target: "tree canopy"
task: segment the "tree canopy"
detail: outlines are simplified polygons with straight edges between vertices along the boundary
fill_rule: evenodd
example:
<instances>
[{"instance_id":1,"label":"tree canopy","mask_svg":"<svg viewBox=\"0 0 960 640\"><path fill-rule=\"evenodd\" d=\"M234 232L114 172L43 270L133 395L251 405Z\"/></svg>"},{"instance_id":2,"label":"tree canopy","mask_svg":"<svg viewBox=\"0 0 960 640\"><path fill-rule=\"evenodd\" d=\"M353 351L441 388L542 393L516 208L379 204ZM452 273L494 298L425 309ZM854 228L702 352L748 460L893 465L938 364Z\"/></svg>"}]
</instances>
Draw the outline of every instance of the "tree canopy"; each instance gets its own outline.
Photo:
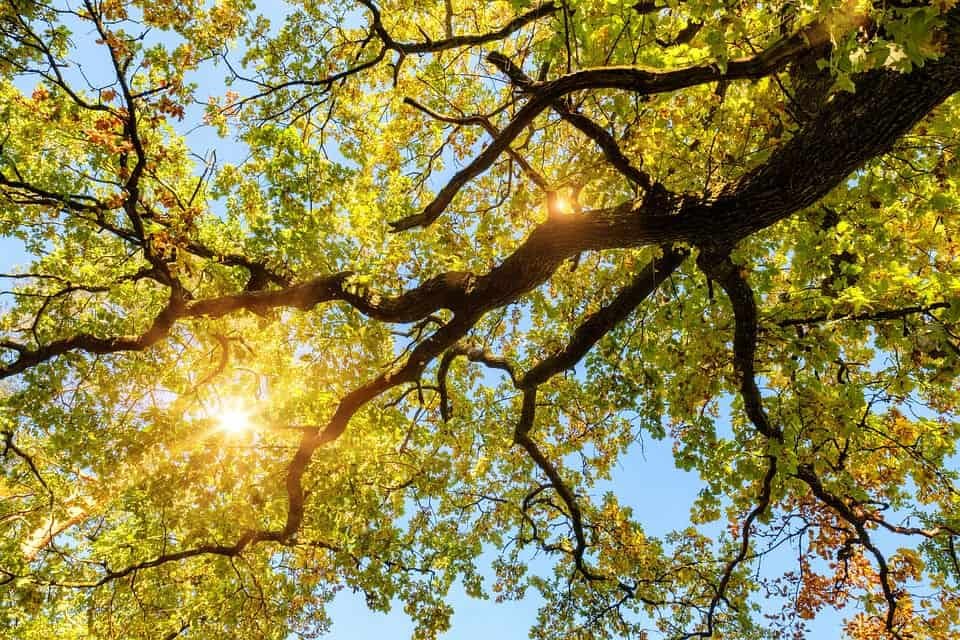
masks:
<instances>
[{"instance_id":1,"label":"tree canopy","mask_svg":"<svg viewBox=\"0 0 960 640\"><path fill-rule=\"evenodd\" d=\"M753 638L803 636L809 620L832 608L842 610L851 638L953 638L960 632L960 481L957 462L960 335L960 10L955 1L499 0L306 0L256 7L252 1L8 0L0 9L0 235L21 241L30 259L0 276L0 595L7 633L16 638L288 638L327 630L327 604L343 588L361 593L372 610L402 606L423 639L448 629L452 584L477 597L511 601L537 591L543 605L530 621L532 638ZM701 486L687 525L663 536L649 532L659 513L610 477L638 445L665 439L677 465Z\"/></svg>"}]
</instances>

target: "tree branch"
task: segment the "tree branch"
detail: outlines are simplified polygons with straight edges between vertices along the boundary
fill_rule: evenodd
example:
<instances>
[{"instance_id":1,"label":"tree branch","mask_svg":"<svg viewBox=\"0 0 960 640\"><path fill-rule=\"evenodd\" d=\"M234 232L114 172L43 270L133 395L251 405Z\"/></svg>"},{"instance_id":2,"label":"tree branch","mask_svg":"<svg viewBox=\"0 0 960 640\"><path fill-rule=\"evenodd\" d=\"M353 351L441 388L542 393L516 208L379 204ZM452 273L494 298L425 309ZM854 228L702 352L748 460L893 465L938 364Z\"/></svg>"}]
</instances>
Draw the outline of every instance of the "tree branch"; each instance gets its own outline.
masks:
<instances>
[{"instance_id":1,"label":"tree branch","mask_svg":"<svg viewBox=\"0 0 960 640\"><path fill-rule=\"evenodd\" d=\"M698 257L698 264L707 276L719 283L727 295L733 308L735 323L733 353L734 351L734 368L737 374L740 391L746 413L758 431L768 438L782 441L783 435L779 428L771 424L767 415L763 408L761 395L755 379L755 363L757 340L757 309L754 295L739 266L734 264L727 253L719 255L702 252Z\"/></svg>"},{"instance_id":2,"label":"tree branch","mask_svg":"<svg viewBox=\"0 0 960 640\"><path fill-rule=\"evenodd\" d=\"M700 65L663 72L637 67L603 67L574 72L550 81L529 84L527 90L531 98L518 112L497 138L472 162L452 178L422 212L390 223L396 232L419 226L427 226L439 217L466 183L485 172L523 130L540 114L563 96L582 90L621 89L640 95L654 95L717 81L761 78L781 70L790 62L810 49L808 29L781 40L757 55L729 62L725 71L714 65Z\"/></svg>"},{"instance_id":3,"label":"tree branch","mask_svg":"<svg viewBox=\"0 0 960 640\"><path fill-rule=\"evenodd\" d=\"M372 13L372 27L387 48L398 52L403 55L410 55L432 53L452 49L480 45L501 40L533 22L558 11L559 7L551 1L545 2L533 9L512 19L502 27L488 33L461 35L423 42L400 42L391 37L384 26L379 8L370 0L358 0Z\"/></svg>"},{"instance_id":4,"label":"tree branch","mask_svg":"<svg viewBox=\"0 0 960 640\"><path fill-rule=\"evenodd\" d=\"M527 388L539 386L558 373L575 366L592 347L613 328L625 320L639 304L649 297L659 286L683 261L689 253L686 249L665 246L660 248L664 256L652 260L640 270L631 283L617 294L610 303L590 316L579 325L564 348L539 362L522 376L517 384L519 388Z\"/></svg>"},{"instance_id":5,"label":"tree branch","mask_svg":"<svg viewBox=\"0 0 960 640\"><path fill-rule=\"evenodd\" d=\"M629 159L625 156L613 136L605 129L586 116L576 111L560 98L551 102L550 107L565 120L593 140L601 149L607 160L630 181L639 186L646 192L650 192L653 186L653 182L649 175L632 165ZM503 73L520 89L527 89L535 82L508 58L495 50L487 55L487 59Z\"/></svg>"}]
</instances>

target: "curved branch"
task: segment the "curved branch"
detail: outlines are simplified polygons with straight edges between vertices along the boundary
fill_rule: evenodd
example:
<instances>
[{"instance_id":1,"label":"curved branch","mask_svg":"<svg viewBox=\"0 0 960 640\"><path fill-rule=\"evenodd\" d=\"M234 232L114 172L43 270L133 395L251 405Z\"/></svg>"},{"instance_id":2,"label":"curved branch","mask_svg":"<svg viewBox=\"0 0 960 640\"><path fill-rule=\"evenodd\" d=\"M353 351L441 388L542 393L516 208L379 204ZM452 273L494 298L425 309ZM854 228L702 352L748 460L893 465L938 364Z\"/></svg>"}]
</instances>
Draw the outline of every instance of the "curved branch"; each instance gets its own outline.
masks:
<instances>
[{"instance_id":1,"label":"curved branch","mask_svg":"<svg viewBox=\"0 0 960 640\"><path fill-rule=\"evenodd\" d=\"M403 102L412 107L439 121L461 126L466 125L473 125L480 126L494 139L501 134L487 116L479 115L460 117L451 117L438 113L409 97L404 97ZM508 145L506 152L520 167L523 172L542 190L546 191L550 188L547 180L531 166L524 156Z\"/></svg>"},{"instance_id":2,"label":"curved branch","mask_svg":"<svg viewBox=\"0 0 960 640\"><path fill-rule=\"evenodd\" d=\"M889 309L853 314L849 314L832 316L828 314L821 314L804 318L794 318L777 321L776 324L781 327L815 324L823 322L834 322L846 320L856 321L885 320L901 319L916 314L928 314L935 310L951 308L951 302L941 301L930 304L909 306L896 309Z\"/></svg>"},{"instance_id":3,"label":"curved branch","mask_svg":"<svg viewBox=\"0 0 960 640\"><path fill-rule=\"evenodd\" d=\"M0 380L23 372L41 363L69 352L80 351L95 354L103 354L130 351L140 351L153 345L166 336L178 318L183 302L172 295L167 305L154 319L150 327L140 335L104 338L85 333L52 342L36 349L28 349L24 347L14 347L18 352L18 356L13 362L0 366Z\"/></svg>"},{"instance_id":4,"label":"curved branch","mask_svg":"<svg viewBox=\"0 0 960 640\"><path fill-rule=\"evenodd\" d=\"M266 85L239 73L230 66L231 73L239 80L255 84L261 87L261 91L226 105L221 109L221 113L229 113L234 112L249 103L282 90L294 87L321 87L324 92L328 90L336 83L378 65L386 56L388 48L382 47L374 57L354 66L318 79L297 79L272 85Z\"/></svg>"},{"instance_id":5,"label":"curved branch","mask_svg":"<svg viewBox=\"0 0 960 640\"><path fill-rule=\"evenodd\" d=\"M437 370L438 390L440 398L440 410L442 419L446 422L451 417L446 380L449 368L455 358L465 356L472 362L482 363L491 368L499 369L506 372L510 377L515 386L519 386L513 365L506 359L498 356L487 350L475 347L468 347L464 345L454 345L443 354Z\"/></svg>"},{"instance_id":6,"label":"curved branch","mask_svg":"<svg viewBox=\"0 0 960 640\"><path fill-rule=\"evenodd\" d=\"M52 499L53 493L40 473L38 468L32 456L28 454L20 448L14 442L14 432L7 430L2 430L0 433L4 440L4 450L0 456L5 458L8 452L11 451L27 464L32 474L37 480Z\"/></svg>"},{"instance_id":7,"label":"curved branch","mask_svg":"<svg viewBox=\"0 0 960 640\"><path fill-rule=\"evenodd\" d=\"M735 323L733 351L734 355L734 368L737 374L740 391L746 413L758 431L768 438L782 440L783 434L779 427L773 426L763 408L760 392L755 379L755 363L758 327L758 314L754 295L739 266L734 264L727 253L718 256L703 251L698 258L698 264L707 275L719 283L727 295L733 308Z\"/></svg>"},{"instance_id":8,"label":"curved branch","mask_svg":"<svg viewBox=\"0 0 960 640\"><path fill-rule=\"evenodd\" d=\"M223 57L235 78L260 86L261 90L255 94L234 102L223 108L222 112L235 111L237 108L281 90L299 86L308 87L320 87L325 91L329 90L333 85L349 77L376 66L384 60L388 51L393 51L400 55L395 67L395 78L405 56L434 53L457 48L475 46L497 41L510 35L541 18L556 12L559 8L552 2L546 2L532 10L518 16L499 29L487 33L452 36L438 40L428 40L424 42L401 42L394 39L384 26L379 8L370 0L359 0L372 14L371 30L363 42L362 49L366 47L375 34L381 40L382 45L374 57L343 70L318 79L296 79L274 85L269 85L242 75Z\"/></svg>"},{"instance_id":9,"label":"curved branch","mask_svg":"<svg viewBox=\"0 0 960 640\"><path fill-rule=\"evenodd\" d=\"M797 469L797 477L808 485L815 496L834 511L845 521L853 527L857 534L857 541L873 555L878 567L878 575L882 591L887 604L887 614L885 622L886 630L900 640L902 636L895 628L894 619L898 605L899 597L895 592L890 582L890 574L886 559L880 550L874 544L865 526L867 518L858 514L846 503L839 497L829 492L823 485L821 479L810 464L800 464Z\"/></svg>"},{"instance_id":10,"label":"curved branch","mask_svg":"<svg viewBox=\"0 0 960 640\"><path fill-rule=\"evenodd\" d=\"M639 186L648 193L653 187L653 182L649 175L634 166L620 148L613 136L605 129L591 119L576 111L562 100L556 99L549 105L558 115L593 140L601 149L607 160L622 174L633 183ZM495 50L487 55L487 60L499 69L516 85L522 89L528 88L534 82L523 71L508 58Z\"/></svg>"},{"instance_id":11,"label":"curved branch","mask_svg":"<svg viewBox=\"0 0 960 640\"><path fill-rule=\"evenodd\" d=\"M654 95L717 81L760 78L779 71L811 47L806 30L779 41L757 55L729 62L725 71L714 65L699 65L664 72L637 67L601 67L571 73L551 81L532 83L526 86L531 98L518 112L497 138L472 162L454 176L420 214L411 215L391 223L395 231L429 225L441 215L466 183L485 172L505 150L536 117L562 97L581 90L620 89L643 95ZM495 54L493 60L502 59Z\"/></svg>"},{"instance_id":12,"label":"curved branch","mask_svg":"<svg viewBox=\"0 0 960 640\"><path fill-rule=\"evenodd\" d=\"M577 328L564 348L540 361L520 378L517 387L524 388L537 386L545 382L554 375L575 366L598 341L617 325L625 320L635 308L655 291L683 261L690 252L684 248L676 248L663 246L663 257L651 261L641 269L630 284L622 290L617 295L608 305L591 315Z\"/></svg>"},{"instance_id":13,"label":"curved branch","mask_svg":"<svg viewBox=\"0 0 960 640\"><path fill-rule=\"evenodd\" d=\"M522 447L549 479L551 485L566 505L576 541L576 545L572 554L577 571L589 580L601 580L605 577L595 573L588 567L584 558L587 544L584 532L582 512L573 492L563 480L557 468L542 452L529 435L535 418L536 406L536 387L524 389L521 415L514 432L514 442Z\"/></svg>"},{"instance_id":14,"label":"curved branch","mask_svg":"<svg viewBox=\"0 0 960 640\"><path fill-rule=\"evenodd\" d=\"M750 540L753 522L767 511L771 501L773 481L777 472L777 458L769 455L769 463L767 471L762 481L760 494L756 505L749 513L742 526L740 547L736 556L727 562L719 584L709 606L706 616L706 630L686 634L684 638L700 637L707 638L712 636L714 632L716 611L721 601L727 599L725 595L731 579L736 568L747 559L750 545Z\"/></svg>"},{"instance_id":15,"label":"curved branch","mask_svg":"<svg viewBox=\"0 0 960 640\"><path fill-rule=\"evenodd\" d=\"M379 8L370 0L359 0L372 14L372 28L384 43L385 47L393 50L403 55L412 55L437 52L456 48L480 45L501 40L540 18L550 15L558 11L559 7L551 1L545 2L533 9L512 19L502 27L487 33L452 36L437 40L429 40L425 42L400 42L392 38L384 26Z\"/></svg>"}]
</instances>

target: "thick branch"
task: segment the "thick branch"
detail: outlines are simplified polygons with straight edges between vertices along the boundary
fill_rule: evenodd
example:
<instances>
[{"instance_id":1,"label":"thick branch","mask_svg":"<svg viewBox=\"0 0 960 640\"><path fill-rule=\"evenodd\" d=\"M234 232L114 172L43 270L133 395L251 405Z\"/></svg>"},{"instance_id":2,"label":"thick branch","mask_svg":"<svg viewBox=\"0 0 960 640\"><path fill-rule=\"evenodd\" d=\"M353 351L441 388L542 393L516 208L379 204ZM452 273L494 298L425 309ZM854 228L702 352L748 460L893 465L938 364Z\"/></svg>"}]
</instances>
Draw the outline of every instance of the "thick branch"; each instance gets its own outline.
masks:
<instances>
[{"instance_id":1,"label":"thick branch","mask_svg":"<svg viewBox=\"0 0 960 640\"><path fill-rule=\"evenodd\" d=\"M542 360L521 377L518 385L521 389L540 385L554 375L575 366L596 343L613 328L626 319L633 310L656 290L659 286L682 262L689 253L683 248L662 247L663 256L648 263L634 278L630 285L623 289L608 305L591 315L577 328L567 344L563 349Z\"/></svg>"},{"instance_id":2,"label":"thick branch","mask_svg":"<svg viewBox=\"0 0 960 640\"><path fill-rule=\"evenodd\" d=\"M763 408L760 392L755 379L755 360L757 341L757 309L753 292L742 273L740 267L731 261L728 254L717 256L703 252L698 258L698 264L709 277L717 281L725 291L732 305L735 319L734 344L734 368L737 374L740 391L746 413L758 431L768 438L779 440L783 437L780 429L771 424Z\"/></svg>"},{"instance_id":3,"label":"thick branch","mask_svg":"<svg viewBox=\"0 0 960 640\"><path fill-rule=\"evenodd\" d=\"M140 351L153 345L166 336L178 317L183 304L172 296L169 303L156 317L149 328L141 335L112 337L104 338L85 333L52 342L36 349L16 348L18 355L14 361L7 365L0 365L0 380L20 373L43 362L72 351L81 351L94 354L115 353L129 351Z\"/></svg>"},{"instance_id":4,"label":"thick branch","mask_svg":"<svg viewBox=\"0 0 960 640\"><path fill-rule=\"evenodd\" d=\"M518 112L497 138L472 162L453 177L422 212L397 221L391 224L397 231L430 224L439 217L464 185L487 170L505 150L536 117L562 97L580 90L619 89L642 95L665 93L720 80L757 79L781 70L790 62L810 48L804 31L780 41L757 55L729 62L725 71L714 65L700 65L663 72L637 67L604 67L574 72L551 81L533 83L527 86L532 98Z\"/></svg>"}]
</instances>

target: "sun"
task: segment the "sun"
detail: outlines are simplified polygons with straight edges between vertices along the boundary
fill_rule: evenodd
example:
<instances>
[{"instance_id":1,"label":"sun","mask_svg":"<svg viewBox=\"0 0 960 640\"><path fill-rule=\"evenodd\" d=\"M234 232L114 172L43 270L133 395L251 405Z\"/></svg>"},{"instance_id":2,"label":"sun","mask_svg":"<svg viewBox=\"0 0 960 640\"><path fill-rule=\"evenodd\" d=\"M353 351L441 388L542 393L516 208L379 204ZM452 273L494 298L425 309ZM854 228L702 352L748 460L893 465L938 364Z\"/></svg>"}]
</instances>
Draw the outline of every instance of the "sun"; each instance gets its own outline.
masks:
<instances>
[{"instance_id":1,"label":"sun","mask_svg":"<svg viewBox=\"0 0 960 640\"><path fill-rule=\"evenodd\" d=\"M568 197L554 193L548 195L548 210L551 215L556 215L565 216L574 212L573 204Z\"/></svg>"},{"instance_id":2,"label":"sun","mask_svg":"<svg viewBox=\"0 0 960 640\"><path fill-rule=\"evenodd\" d=\"M554 208L556 212L560 214L565 215L569 214L573 212L573 208L572 204L569 199L558 195L554 203Z\"/></svg>"},{"instance_id":3,"label":"sun","mask_svg":"<svg viewBox=\"0 0 960 640\"><path fill-rule=\"evenodd\" d=\"M250 431L253 425L250 419L250 412L237 407L229 407L223 409L216 417L217 426L219 431L233 435L238 435Z\"/></svg>"}]
</instances>

